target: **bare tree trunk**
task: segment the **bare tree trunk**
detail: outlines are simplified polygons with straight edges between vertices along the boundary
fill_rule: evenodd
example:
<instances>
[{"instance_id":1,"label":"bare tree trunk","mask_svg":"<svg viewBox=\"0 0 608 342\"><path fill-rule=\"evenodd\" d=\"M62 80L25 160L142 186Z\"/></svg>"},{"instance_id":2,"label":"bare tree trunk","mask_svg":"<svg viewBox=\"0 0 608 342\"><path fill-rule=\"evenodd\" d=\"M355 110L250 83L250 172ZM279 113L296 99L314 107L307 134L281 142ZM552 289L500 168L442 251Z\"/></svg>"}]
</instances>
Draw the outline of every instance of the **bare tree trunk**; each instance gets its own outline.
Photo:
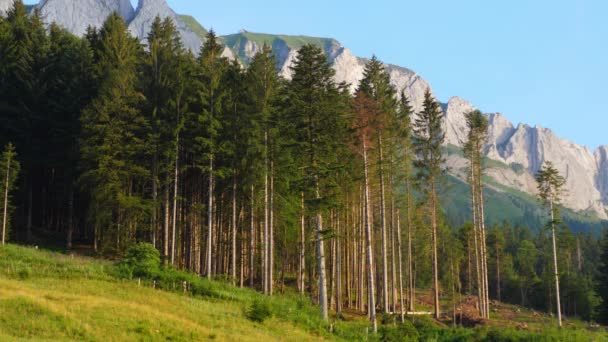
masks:
<instances>
[{"instance_id":1,"label":"bare tree trunk","mask_svg":"<svg viewBox=\"0 0 608 342\"><path fill-rule=\"evenodd\" d=\"M497 292L497 299L500 303L501 299L501 282L500 263L500 254L498 248L498 246L496 246L496 264L497 280L496 284Z\"/></svg>"},{"instance_id":2,"label":"bare tree trunk","mask_svg":"<svg viewBox=\"0 0 608 342\"><path fill-rule=\"evenodd\" d=\"M264 212L263 235L263 266L262 271L263 289L263 293L267 295L269 294L268 278L269 258L269 169L268 146L268 132L265 130L264 151Z\"/></svg>"},{"instance_id":3,"label":"bare tree trunk","mask_svg":"<svg viewBox=\"0 0 608 342\"><path fill-rule=\"evenodd\" d=\"M251 185L250 211L250 239L249 274L249 284L250 288L254 288L255 270L255 225L254 204L254 200L255 194L253 185Z\"/></svg>"},{"instance_id":4,"label":"bare tree trunk","mask_svg":"<svg viewBox=\"0 0 608 342\"><path fill-rule=\"evenodd\" d=\"M233 175L232 192L232 226L231 243L232 247L231 254L231 274L233 285L236 285L237 273L236 269L237 269L237 215L236 195L237 189L236 174L236 170L234 170L235 174Z\"/></svg>"},{"instance_id":5,"label":"bare tree trunk","mask_svg":"<svg viewBox=\"0 0 608 342\"><path fill-rule=\"evenodd\" d=\"M5 183L4 195L3 212L2 236L2 245L5 245L6 239L7 224L8 220L7 221L8 209L8 197L10 182L11 160L11 154L9 149L7 164Z\"/></svg>"},{"instance_id":6,"label":"bare tree trunk","mask_svg":"<svg viewBox=\"0 0 608 342\"><path fill-rule=\"evenodd\" d=\"M207 256L206 260L207 266L206 270L207 272L207 278L211 280L212 274L212 259L213 237L214 232L213 229L213 178L213 160L214 158L212 154L209 159L209 172L208 195L208 228L207 251Z\"/></svg>"},{"instance_id":7,"label":"bare tree trunk","mask_svg":"<svg viewBox=\"0 0 608 342\"><path fill-rule=\"evenodd\" d=\"M411 182L408 175L406 175L407 206L407 241L408 266L407 264L408 272L408 310L413 312L415 309L415 284L414 280L413 257L413 249L412 236L413 224L412 213L413 207L411 191Z\"/></svg>"},{"instance_id":8,"label":"bare tree trunk","mask_svg":"<svg viewBox=\"0 0 608 342\"><path fill-rule=\"evenodd\" d=\"M399 292L400 310L400 314L401 322L404 322L405 318L405 308L403 288L402 260L402 241L401 232L400 217L400 213L398 209L397 211L396 223L397 227L397 240L398 262L398 274Z\"/></svg>"},{"instance_id":9,"label":"bare tree trunk","mask_svg":"<svg viewBox=\"0 0 608 342\"><path fill-rule=\"evenodd\" d=\"M169 187L170 183L170 176L167 172L165 191L165 215L163 243L163 251L164 263L167 264L169 260L169 234L170 212L170 203L169 205L170 197Z\"/></svg>"},{"instance_id":10,"label":"bare tree trunk","mask_svg":"<svg viewBox=\"0 0 608 342\"><path fill-rule=\"evenodd\" d=\"M435 186L434 179L431 179L431 215L432 231L432 235L433 277L433 282L435 318L439 320L440 316L439 287L438 253L437 250L438 245L437 218L437 206L436 191Z\"/></svg>"},{"instance_id":11,"label":"bare tree trunk","mask_svg":"<svg viewBox=\"0 0 608 342\"><path fill-rule=\"evenodd\" d=\"M383 166L383 158L382 139L381 134L378 135L379 153L379 163L380 191L381 228L382 268L382 303L383 313L389 313L388 277L388 268L387 245L386 203L385 196L385 190Z\"/></svg>"},{"instance_id":12,"label":"bare tree trunk","mask_svg":"<svg viewBox=\"0 0 608 342\"><path fill-rule=\"evenodd\" d=\"M490 319L488 275L487 260L487 252L486 233L485 224L484 201L483 191L482 174L482 161L481 152L478 155L478 172L477 176L478 182L478 186L477 190L479 194L479 200L478 204L479 208L479 215L478 219L479 223L481 236L480 240L481 250L482 277L483 293L484 315L486 319ZM479 146L477 150L481 150Z\"/></svg>"},{"instance_id":13,"label":"bare tree trunk","mask_svg":"<svg viewBox=\"0 0 608 342\"><path fill-rule=\"evenodd\" d=\"M176 137L175 157L174 180L173 203L173 211L172 218L173 216L172 228L171 251L171 264L175 266L176 242L176 238L177 214L177 203L179 184L179 133Z\"/></svg>"},{"instance_id":14,"label":"bare tree trunk","mask_svg":"<svg viewBox=\"0 0 608 342\"><path fill-rule=\"evenodd\" d=\"M367 249L367 260L368 282L368 290L369 294L368 296L369 300L368 311L373 330L375 332L377 332L377 327L375 301L374 270L373 257L372 234L371 219L370 196L368 171L367 148L364 137L363 142L364 170L365 184L365 225Z\"/></svg>"},{"instance_id":15,"label":"bare tree trunk","mask_svg":"<svg viewBox=\"0 0 608 342\"><path fill-rule=\"evenodd\" d=\"M74 226L73 222L74 202L74 192L73 187L70 183L69 187L68 202L68 212L67 233L66 246L69 251L73 248L73 240ZM4 243L4 225L3 223L3 245ZM8 181L7 183L7 189L8 187Z\"/></svg>"},{"instance_id":16,"label":"bare tree trunk","mask_svg":"<svg viewBox=\"0 0 608 342\"><path fill-rule=\"evenodd\" d=\"M336 224L337 235L336 240L336 266L335 264L336 272L336 277L335 281L336 285L336 311L338 316L341 316L342 312L342 274L341 269L342 265L341 252L341 243L340 245L341 238L340 221L340 217L338 216Z\"/></svg>"},{"instance_id":17,"label":"bare tree trunk","mask_svg":"<svg viewBox=\"0 0 608 342\"><path fill-rule=\"evenodd\" d=\"M559 279L558 265L557 254L557 249L555 229L555 221L553 207L554 205L552 199L550 202L551 219L552 229L552 240L553 252L554 274L555 278L556 298L556 305L557 311L558 325L561 329L562 325L561 304L560 294Z\"/></svg>"},{"instance_id":18,"label":"bare tree trunk","mask_svg":"<svg viewBox=\"0 0 608 342\"><path fill-rule=\"evenodd\" d=\"M316 217L316 234L317 256L317 264L319 276L319 299L323 320L328 321L328 301L327 294L326 273L324 243L322 234L323 230L323 220L321 212L317 210ZM315 176L315 185L316 199L319 201L320 197L318 180Z\"/></svg>"},{"instance_id":19,"label":"bare tree trunk","mask_svg":"<svg viewBox=\"0 0 608 342\"><path fill-rule=\"evenodd\" d=\"M268 295L273 296L274 272L274 161L270 160L270 195L269 218L269 224L268 247Z\"/></svg>"},{"instance_id":20,"label":"bare tree trunk","mask_svg":"<svg viewBox=\"0 0 608 342\"><path fill-rule=\"evenodd\" d=\"M26 235L26 241L29 243L33 242L32 241L32 222L33 200L33 191L31 181L28 188L28 209Z\"/></svg>"},{"instance_id":21,"label":"bare tree trunk","mask_svg":"<svg viewBox=\"0 0 608 342\"><path fill-rule=\"evenodd\" d=\"M306 243L305 230L305 213L304 198L304 194L302 191L301 196L301 206L300 229L300 241L299 264L298 281L300 294L303 295L305 290L305 247Z\"/></svg>"}]
</instances>

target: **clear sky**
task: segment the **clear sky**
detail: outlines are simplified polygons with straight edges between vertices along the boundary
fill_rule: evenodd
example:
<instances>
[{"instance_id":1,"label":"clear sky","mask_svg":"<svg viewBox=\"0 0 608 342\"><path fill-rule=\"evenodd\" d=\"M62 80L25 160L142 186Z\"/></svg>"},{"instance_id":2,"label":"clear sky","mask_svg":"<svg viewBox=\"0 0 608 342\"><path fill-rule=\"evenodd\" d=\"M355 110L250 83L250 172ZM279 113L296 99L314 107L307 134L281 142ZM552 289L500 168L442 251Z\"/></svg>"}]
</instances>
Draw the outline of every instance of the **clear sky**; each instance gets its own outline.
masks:
<instances>
[{"instance_id":1,"label":"clear sky","mask_svg":"<svg viewBox=\"0 0 608 342\"><path fill-rule=\"evenodd\" d=\"M359 56L368 57L375 54L383 61L407 67L417 72L430 83L439 99L445 102L452 96L463 97L485 112L501 112L514 123L521 122L551 128L560 136L592 148L608 143L608 111L605 104L608 92L608 0L505 0L501 1L475 0L377 0L373 1L317 0L300 1L270 0L236 0L216 1L194 0L167 0L177 12L194 15L206 28L213 28L220 34L234 33L241 29L256 32L334 37Z\"/></svg>"}]
</instances>

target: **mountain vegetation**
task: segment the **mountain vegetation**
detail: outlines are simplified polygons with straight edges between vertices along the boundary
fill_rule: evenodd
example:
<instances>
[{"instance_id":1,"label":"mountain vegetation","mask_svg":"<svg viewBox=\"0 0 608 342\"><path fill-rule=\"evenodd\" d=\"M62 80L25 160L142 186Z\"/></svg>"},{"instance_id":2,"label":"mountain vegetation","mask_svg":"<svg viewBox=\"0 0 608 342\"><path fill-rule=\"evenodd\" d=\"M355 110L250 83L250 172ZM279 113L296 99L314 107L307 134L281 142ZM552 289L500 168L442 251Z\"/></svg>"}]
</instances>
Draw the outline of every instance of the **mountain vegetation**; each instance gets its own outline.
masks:
<instances>
[{"instance_id":1,"label":"mountain vegetation","mask_svg":"<svg viewBox=\"0 0 608 342\"><path fill-rule=\"evenodd\" d=\"M399 97L384 66L375 56L368 61L354 97L347 83L335 83L333 67L321 47L303 41L291 69L290 81L279 76L272 48L266 43L245 68L223 56L221 41L211 29L197 56L185 48L173 20L155 17L144 44L130 34L124 19L115 12L98 28L90 27L80 39L55 24L47 30L37 10L31 16L19 0L0 22L0 146L9 146L0 163L4 194L3 219L11 225L5 231L7 240L29 244L58 244L69 251L87 245L95 255L121 259L116 277L129 280L144 279L164 289L192 285L192 294L213 295L214 280L224 281L233 290L263 299L297 290L299 300L317 306L319 327L352 313L367 316L372 333L385 334L396 325L404 336L410 334L407 316L432 314L437 323L472 326L492 321L493 299L542 311L563 313L565 323L576 316L589 322L605 318L605 266L601 257L603 243L597 234L575 234L553 216L560 203L555 195L560 175L553 172L539 176L542 203L549 203L550 229L494 220L485 209L487 181L481 147L488 125L478 111L467 114L470 131L466 152L471 177L462 184L473 220L451 225L444 205L453 193L447 177L444 118L441 106L427 89L422 108L416 111L405 94ZM252 303L246 315L261 323L273 312L261 302ZM16 302L16 310L45 310ZM468 301L476 310L464 310ZM303 303L297 310L311 308Z\"/></svg>"}]
</instances>

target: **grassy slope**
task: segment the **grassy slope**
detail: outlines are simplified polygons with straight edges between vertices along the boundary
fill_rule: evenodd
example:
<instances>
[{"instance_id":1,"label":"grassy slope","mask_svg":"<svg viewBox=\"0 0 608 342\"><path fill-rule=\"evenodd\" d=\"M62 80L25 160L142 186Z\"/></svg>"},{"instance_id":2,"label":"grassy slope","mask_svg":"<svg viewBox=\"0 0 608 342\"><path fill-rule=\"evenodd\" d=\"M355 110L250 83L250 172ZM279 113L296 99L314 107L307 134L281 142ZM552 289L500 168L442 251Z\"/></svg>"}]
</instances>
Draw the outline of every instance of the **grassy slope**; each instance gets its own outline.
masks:
<instances>
[{"instance_id":1,"label":"grassy slope","mask_svg":"<svg viewBox=\"0 0 608 342\"><path fill-rule=\"evenodd\" d=\"M253 323L245 317L245 309L254 301L263 299L262 295L253 291L234 288L220 282L209 282L217 297L198 297L152 289L148 284L139 284L135 281L118 281L112 276L113 264L89 258L73 257L62 254L9 245L0 248L0 341L41 340L125 341L206 340L235 341L266 341L363 340L404 341L410 333L423 335L420 341L491 341L498 340L537 341L541 335L544 341L608 341L608 336L604 330L589 331L583 322L568 320L568 328L561 331L550 327L554 323L552 318L512 306L500 305L493 314L495 320L488 326L471 329L443 329L428 319L416 318L416 328L409 324L410 330L395 325L381 326L379 335L366 335L368 324L364 316L346 314L347 321L333 321L333 333L328 332L328 327L320 319L317 308L295 295L279 295L267 300L275 316L262 323ZM513 328L521 325L534 332L518 331Z\"/></svg>"},{"instance_id":2,"label":"grassy slope","mask_svg":"<svg viewBox=\"0 0 608 342\"><path fill-rule=\"evenodd\" d=\"M195 18L189 15L179 15L180 18L189 29L202 39L205 39L208 32Z\"/></svg>"},{"instance_id":3,"label":"grassy slope","mask_svg":"<svg viewBox=\"0 0 608 342\"><path fill-rule=\"evenodd\" d=\"M254 324L244 317L245 300L257 295L248 291L238 291L233 300L204 300L138 286L136 282L121 282L113 280L107 273L110 264L90 259L72 258L60 254L44 252L14 246L0 247L0 340L9 341L22 339L77 340L105 341L110 340L203 340L209 339L249 341L263 341L283 340L288 337L303 341L314 340L318 337L284 319L275 317L261 324Z\"/></svg>"}]
</instances>

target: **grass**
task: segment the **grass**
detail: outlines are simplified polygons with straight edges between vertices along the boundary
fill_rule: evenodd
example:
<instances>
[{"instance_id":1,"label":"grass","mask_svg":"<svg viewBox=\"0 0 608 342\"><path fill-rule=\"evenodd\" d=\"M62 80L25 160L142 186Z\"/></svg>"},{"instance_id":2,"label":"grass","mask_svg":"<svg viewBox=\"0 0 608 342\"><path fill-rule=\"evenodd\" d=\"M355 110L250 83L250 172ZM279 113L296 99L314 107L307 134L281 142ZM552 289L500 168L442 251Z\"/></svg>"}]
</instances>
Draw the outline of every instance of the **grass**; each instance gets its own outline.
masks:
<instances>
[{"instance_id":1,"label":"grass","mask_svg":"<svg viewBox=\"0 0 608 342\"><path fill-rule=\"evenodd\" d=\"M0 247L0 341L42 340L63 341L71 340L86 341L199 341L207 340L228 341L305 341L329 340L346 341L417 341L537 341L603 341L608 339L604 332L590 333L581 322L561 332L542 328L546 321L538 320L538 325L528 324L535 329L543 329L543 333L518 331L511 327L483 327L472 329L446 329L429 319L421 317L402 325L393 323L381 326L377 335L369 334L369 326L364 316L347 312L345 320L337 320L333 315L330 324L322 322L317 308L304 298L292 293L283 294L267 298L254 291L235 288L226 283L199 279L206 289L206 296L194 296L190 293L183 294L179 283L175 285L175 291L170 284L167 291L152 288L150 280L120 280L115 277L116 268L113 263L92 258L79 257L11 245ZM170 271L166 278L189 279L182 272ZM251 310L260 310L260 304L265 312L251 320ZM516 319L535 321L525 313ZM497 317L497 325L507 321L506 317Z\"/></svg>"}]
</instances>

